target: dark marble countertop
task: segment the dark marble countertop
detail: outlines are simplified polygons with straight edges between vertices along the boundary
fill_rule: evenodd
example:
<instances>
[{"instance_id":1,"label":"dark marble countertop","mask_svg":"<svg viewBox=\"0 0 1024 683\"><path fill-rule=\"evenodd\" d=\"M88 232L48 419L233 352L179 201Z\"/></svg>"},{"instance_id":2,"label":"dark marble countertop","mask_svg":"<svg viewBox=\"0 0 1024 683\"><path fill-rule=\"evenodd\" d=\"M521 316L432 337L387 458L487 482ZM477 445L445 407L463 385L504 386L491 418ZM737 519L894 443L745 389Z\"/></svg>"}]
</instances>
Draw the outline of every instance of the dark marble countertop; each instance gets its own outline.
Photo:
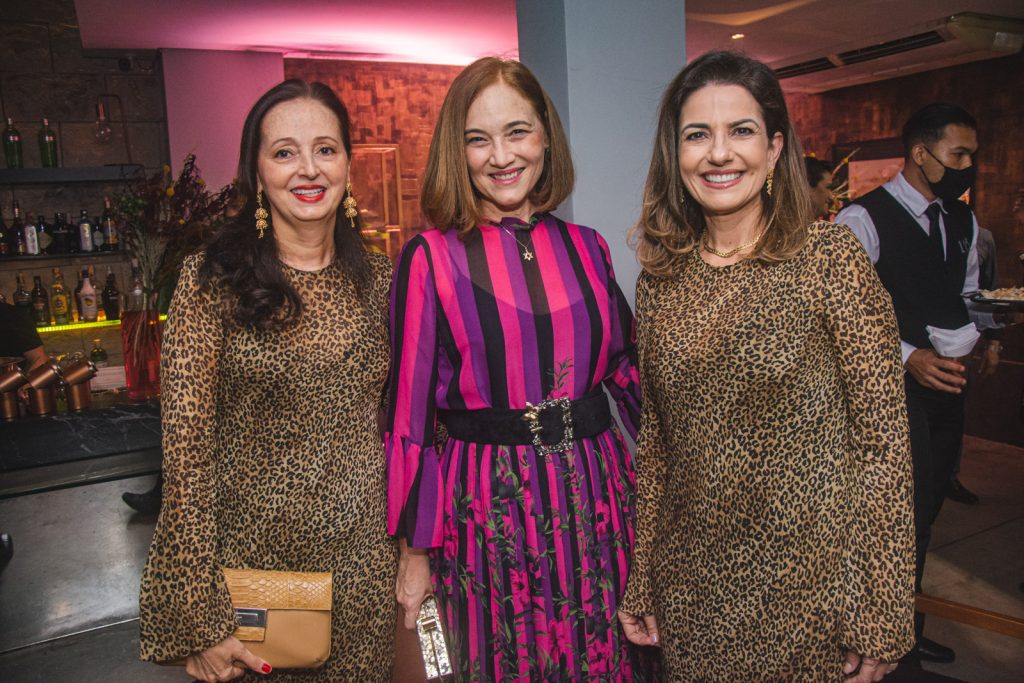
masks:
<instances>
[{"instance_id":1,"label":"dark marble countertop","mask_svg":"<svg viewBox=\"0 0 1024 683\"><path fill-rule=\"evenodd\" d=\"M123 404L54 416L23 418L9 422L0 422L0 472L4 472L138 451L160 447L161 431L159 404L155 401L137 404Z\"/></svg>"}]
</instances>

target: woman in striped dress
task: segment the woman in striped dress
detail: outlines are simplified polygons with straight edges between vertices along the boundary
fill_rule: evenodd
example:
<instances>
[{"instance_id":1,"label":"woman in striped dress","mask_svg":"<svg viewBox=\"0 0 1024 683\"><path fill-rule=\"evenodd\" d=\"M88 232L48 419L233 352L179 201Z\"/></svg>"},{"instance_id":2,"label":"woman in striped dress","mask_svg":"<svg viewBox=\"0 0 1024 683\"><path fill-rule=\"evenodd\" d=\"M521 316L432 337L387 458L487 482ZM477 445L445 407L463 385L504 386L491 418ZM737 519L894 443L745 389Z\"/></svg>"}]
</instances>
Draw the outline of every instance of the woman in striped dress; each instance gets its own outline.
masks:
<instances>
[{"instance_id":1,"label":"woman in striped dress","mask_svg":"<svg viewBox=\"0 0 1024 683\"><path fill-rule=\"evenodd\" d=\"M570 152L555 109L531 73L518 62L486 58L467 67L455 80L445 100L431 146L422 195L423 212L437 228L412 238L402 252L392 290L392 369L387 430L389 531L399 537L402 551L396 594L410 629L423 598L433 591L439 598L460 681L640 681L632 650L614 618L626 582L633 539L634 471L624 440L612 421L602 385L612 394L625 427L634 434L640 405L631 312L614 278L607 244L593 229L566 223L547 213L570 193L574 177Z\"/></svg>"}]
</instances>

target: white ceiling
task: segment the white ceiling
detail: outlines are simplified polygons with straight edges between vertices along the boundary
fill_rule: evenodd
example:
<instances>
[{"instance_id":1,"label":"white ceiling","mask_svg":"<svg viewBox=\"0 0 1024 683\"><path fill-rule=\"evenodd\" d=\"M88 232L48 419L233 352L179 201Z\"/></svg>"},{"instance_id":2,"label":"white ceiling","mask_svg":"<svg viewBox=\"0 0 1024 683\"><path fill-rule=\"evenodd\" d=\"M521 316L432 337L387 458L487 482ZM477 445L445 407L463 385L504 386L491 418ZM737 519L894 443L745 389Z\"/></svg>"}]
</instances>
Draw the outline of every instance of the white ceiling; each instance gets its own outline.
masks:
<instances>
[{"instance_id":1,"label":"white ceiling","mask_svg":"<svg viewBox=\"0 0 1024 683\"><path fill-rule=\"evenodd\" d=\"M167 48L276 51L295 56L453 64L465 64L482 55L518 56L518 41L514 0L253 0L75 0L83 44L87 49L148 50ZM776 68L941 27L949 15L971 12L1024 19L1024 0L687 0L686 42L689 59L713 48L738 48ZM947 44L819 74L784 80L787 89L815 91L900 75L996 55L968 54ZM745 35L738 41L731 37L738 32Z\"/></svg>"},{"instance_id":2,"label":"white ceiling","mask_svg":"<svg viewBox=\"0 0 1024 683\"><path fill-rule=\"evenodd\" d=\"M689 60L714 48L738 48L776 68L921 33L941 29L951 15L969 12L1024 19L1024 0L686 0L686 46ZM788 90L819 92L828 89L889 78L1000 55L972 50L954 41L826 72L783 80L783 86ZM737 40L731 37L738 32L744 36Z\"/></svg>"}]
</instances>

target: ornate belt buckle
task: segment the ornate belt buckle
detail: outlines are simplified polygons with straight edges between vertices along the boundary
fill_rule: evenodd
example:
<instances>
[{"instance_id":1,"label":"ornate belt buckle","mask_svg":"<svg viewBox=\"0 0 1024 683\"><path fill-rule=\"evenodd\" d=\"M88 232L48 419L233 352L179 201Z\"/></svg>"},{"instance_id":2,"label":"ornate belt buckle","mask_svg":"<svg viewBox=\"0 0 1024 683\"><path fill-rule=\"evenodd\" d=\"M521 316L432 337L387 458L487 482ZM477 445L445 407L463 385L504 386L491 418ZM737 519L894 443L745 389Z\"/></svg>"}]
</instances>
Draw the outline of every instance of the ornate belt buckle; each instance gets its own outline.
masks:
<instances>
[{"instance_id":1,"label":"ornate belt buckle","mask_svg":"<svg viewBox=\"0 0 1024 683\"><path fill-rule=\"evenodd\" d=\"M542 456L547 456L554 453L567 451L571 449L574 438L572 425L571 400L565 396L561 398L544 400L535 406L527 401L527 409L522 419L529 424L529 428L533 436L532 443L538 453ZM549 408L561 408L564 428L562 441L554 445L545 444L543 440L543 427L540 423L540 413Z\"/></svg>"}]
</instances>

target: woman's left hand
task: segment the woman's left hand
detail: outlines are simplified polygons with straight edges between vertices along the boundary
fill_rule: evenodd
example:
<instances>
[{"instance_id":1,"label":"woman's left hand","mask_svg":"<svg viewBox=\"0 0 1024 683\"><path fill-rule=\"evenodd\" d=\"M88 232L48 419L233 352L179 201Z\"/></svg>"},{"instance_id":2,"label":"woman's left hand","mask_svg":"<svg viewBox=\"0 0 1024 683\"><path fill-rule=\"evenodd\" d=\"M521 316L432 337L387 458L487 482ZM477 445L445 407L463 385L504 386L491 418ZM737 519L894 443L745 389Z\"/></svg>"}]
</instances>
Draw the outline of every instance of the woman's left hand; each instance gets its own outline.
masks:
<instances>
[{"instance_id":1,"label":"woman's left hand","mask_svg":"<svg viewBox=\"0 0 1024 683\"><path fill-rule=\"evenodd\" d=\"M654 615L637 616L619 610L617 614L627 639L634 644L641 646L651 646L660 647L658 626Z\"/></svg>"},{"instance_id":2,"label":"woman's left hand","mask_svg":"<svg viewBox=\"0 0 1024 683\"><path fill-rule=\"evenodd\" d=\"M896 669L897 663L889 663L876 659L864 657L853 651L848 651L843 669L847 683L874 683L882 680L884 676Z\"/></svg>"}]
</instances>

